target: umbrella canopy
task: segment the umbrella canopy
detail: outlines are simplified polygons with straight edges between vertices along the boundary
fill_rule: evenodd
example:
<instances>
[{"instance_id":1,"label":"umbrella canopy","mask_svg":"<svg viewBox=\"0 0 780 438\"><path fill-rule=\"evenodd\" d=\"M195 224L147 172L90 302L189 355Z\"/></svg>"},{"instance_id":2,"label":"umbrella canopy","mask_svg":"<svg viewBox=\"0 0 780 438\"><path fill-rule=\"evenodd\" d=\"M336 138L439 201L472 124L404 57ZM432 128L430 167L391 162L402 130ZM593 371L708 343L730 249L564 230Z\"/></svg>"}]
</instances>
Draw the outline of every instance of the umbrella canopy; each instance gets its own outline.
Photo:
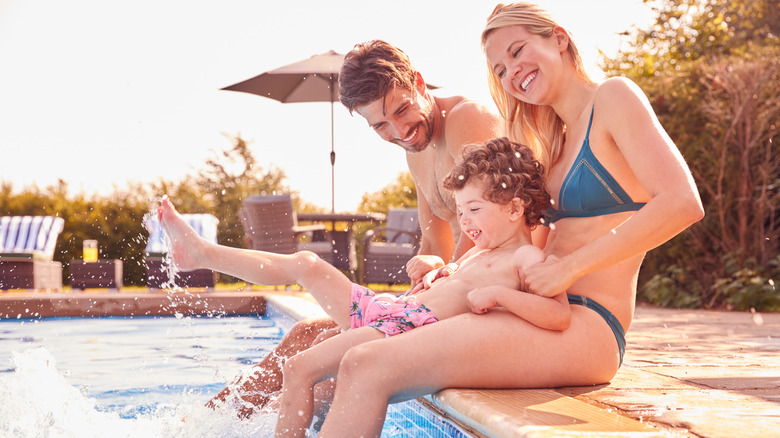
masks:
<instances>
[{"instance_id":1,"label":"umbrella canopy","mask_svg":"<svg viewBox=\"0 0 780 438\"><path fill-rule=\"evenodd\" d=\"M345 56L332 50L325 53L313 56L307 59L272 70L222 89L250 93L277 100L283 103L304 102L331 102L331 152L330 152L332 199L331 211L335 211L335 154L334 139L333 106L338 96L338 76Z\"/></svg>"}]
</instances>

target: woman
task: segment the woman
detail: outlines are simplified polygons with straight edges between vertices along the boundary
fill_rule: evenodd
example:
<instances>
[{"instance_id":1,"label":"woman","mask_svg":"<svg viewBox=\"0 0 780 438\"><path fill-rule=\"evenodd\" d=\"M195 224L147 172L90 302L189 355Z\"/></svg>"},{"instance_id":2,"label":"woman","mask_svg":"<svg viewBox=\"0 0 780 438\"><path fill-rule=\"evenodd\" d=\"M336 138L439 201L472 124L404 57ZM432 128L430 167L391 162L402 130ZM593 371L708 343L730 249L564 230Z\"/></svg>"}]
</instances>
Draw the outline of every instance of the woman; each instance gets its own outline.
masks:
<instances>
[{"instance_id":1,"label":"woman","mask_svg":"<svg viewBox=\"0 0 780 438\"><path fill-rule=\"evenodd\" d=\"M539 236L547 260L528 269L523 280L527 291L548 297L567 291L571 307L571 326L563 331L549 331L534 326L509 313L495 309L483 315L461 315L399 336L367 343L349 350L340 364L336 394L319 436L379 436L388 402L429 393L446 387L527 388L602 384L614 377L622 361L623 335L632 322L638 273L644 254L673 237L704 215L694 181L679 151L659 123L642 91L628 79L612 78L598 84L588 78L576 48L568 33L535 4L518 3L498 6L490 16L481 39L489 65L491 91L513 139L533 146L548 170L547 187L553 199L546 236Z\"/></svg>"}]
</instances>

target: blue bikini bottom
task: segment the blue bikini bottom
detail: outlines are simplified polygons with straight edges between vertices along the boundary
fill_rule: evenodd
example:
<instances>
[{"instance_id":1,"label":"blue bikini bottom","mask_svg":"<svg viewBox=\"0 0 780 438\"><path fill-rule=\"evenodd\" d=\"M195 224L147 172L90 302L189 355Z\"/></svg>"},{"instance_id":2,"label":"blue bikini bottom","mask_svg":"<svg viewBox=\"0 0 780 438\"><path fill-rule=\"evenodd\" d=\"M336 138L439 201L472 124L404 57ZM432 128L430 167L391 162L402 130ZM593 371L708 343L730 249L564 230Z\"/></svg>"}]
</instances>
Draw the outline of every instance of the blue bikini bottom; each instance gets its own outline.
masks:
<instances>
[{"instance_id":1,"label":"blue bikini bottom","mask_svg":"<svg viewBox=\"0 0 780 438\"><path fill-rule=\"evenodd\" d=\"M613 314L599 303L589 298L578 295L568 295L568 300L571 305L580 305L591 309L597 312L607 323L614 333L619 348L620 358L620 365L622 365L626 344L625 333L621 324Z\"/></svg>"}]
</instances>

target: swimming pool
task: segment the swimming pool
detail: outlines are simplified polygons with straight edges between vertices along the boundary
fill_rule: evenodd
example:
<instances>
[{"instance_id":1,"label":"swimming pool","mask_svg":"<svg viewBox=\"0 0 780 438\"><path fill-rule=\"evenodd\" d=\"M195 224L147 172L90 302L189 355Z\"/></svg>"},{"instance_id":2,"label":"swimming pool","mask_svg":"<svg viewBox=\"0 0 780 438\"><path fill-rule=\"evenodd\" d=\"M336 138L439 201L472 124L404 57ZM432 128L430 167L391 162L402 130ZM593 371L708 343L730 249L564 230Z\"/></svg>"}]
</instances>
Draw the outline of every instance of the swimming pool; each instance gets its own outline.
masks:
<instances>
[{"instance_id":1,"label":"swimming pool","mask_svg":"<svg viewBox=\"0 0 780 438\"><path fill-rule=\"evenodd\" d=\"M0 322L0 436L34 436L191 437L211 436L218 437L272 436L275 422L274 414L257 415L247 422L204 408L204 403L220 390L239 373L266 355L293 322L284 318L190 316L170 317L58 318L38 320L5 320ZM382 437L449 437L468 436L454 425L420 408L416 401L391 406Z\"/></svg>"}]
</instances>

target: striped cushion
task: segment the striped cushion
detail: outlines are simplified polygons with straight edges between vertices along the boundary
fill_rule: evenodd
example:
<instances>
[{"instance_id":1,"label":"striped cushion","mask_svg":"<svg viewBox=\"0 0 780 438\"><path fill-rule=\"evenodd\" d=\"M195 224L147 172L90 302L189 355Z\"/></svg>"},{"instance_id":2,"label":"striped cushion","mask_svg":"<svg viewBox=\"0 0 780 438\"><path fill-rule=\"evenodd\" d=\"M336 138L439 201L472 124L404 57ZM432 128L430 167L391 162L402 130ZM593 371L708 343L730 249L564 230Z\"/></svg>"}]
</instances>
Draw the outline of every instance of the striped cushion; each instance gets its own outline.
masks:
<instances>
[{"instance_id":1,"label":"striped cushion","mask_svg":"<svg viewBox=\"0 0 780 438\"><path fill-rule=\"evenodd\" d=\"M181 216L195 231L200 236L206 240L213 243L217 243L217 229L219 221L214 215L208 214L182 214ZM147 254L162 254L166 253L169 246L166 236L156 216L151 215L146 218L144 223L149 233L149 237L146 249Z\"/></svg>"},{"instance_id":2,"label":"striped cushion","mask_svg":"<svg viewBox=\"0 0 780 438\"><path fill-rule=\"evenodd\" d=\"M7 255L31 255L37 258L48 260L53 259L57 239L64 227L64 218L49 216L2 216L0 220L0 253Z\"/></svg>"}]
</instances>

